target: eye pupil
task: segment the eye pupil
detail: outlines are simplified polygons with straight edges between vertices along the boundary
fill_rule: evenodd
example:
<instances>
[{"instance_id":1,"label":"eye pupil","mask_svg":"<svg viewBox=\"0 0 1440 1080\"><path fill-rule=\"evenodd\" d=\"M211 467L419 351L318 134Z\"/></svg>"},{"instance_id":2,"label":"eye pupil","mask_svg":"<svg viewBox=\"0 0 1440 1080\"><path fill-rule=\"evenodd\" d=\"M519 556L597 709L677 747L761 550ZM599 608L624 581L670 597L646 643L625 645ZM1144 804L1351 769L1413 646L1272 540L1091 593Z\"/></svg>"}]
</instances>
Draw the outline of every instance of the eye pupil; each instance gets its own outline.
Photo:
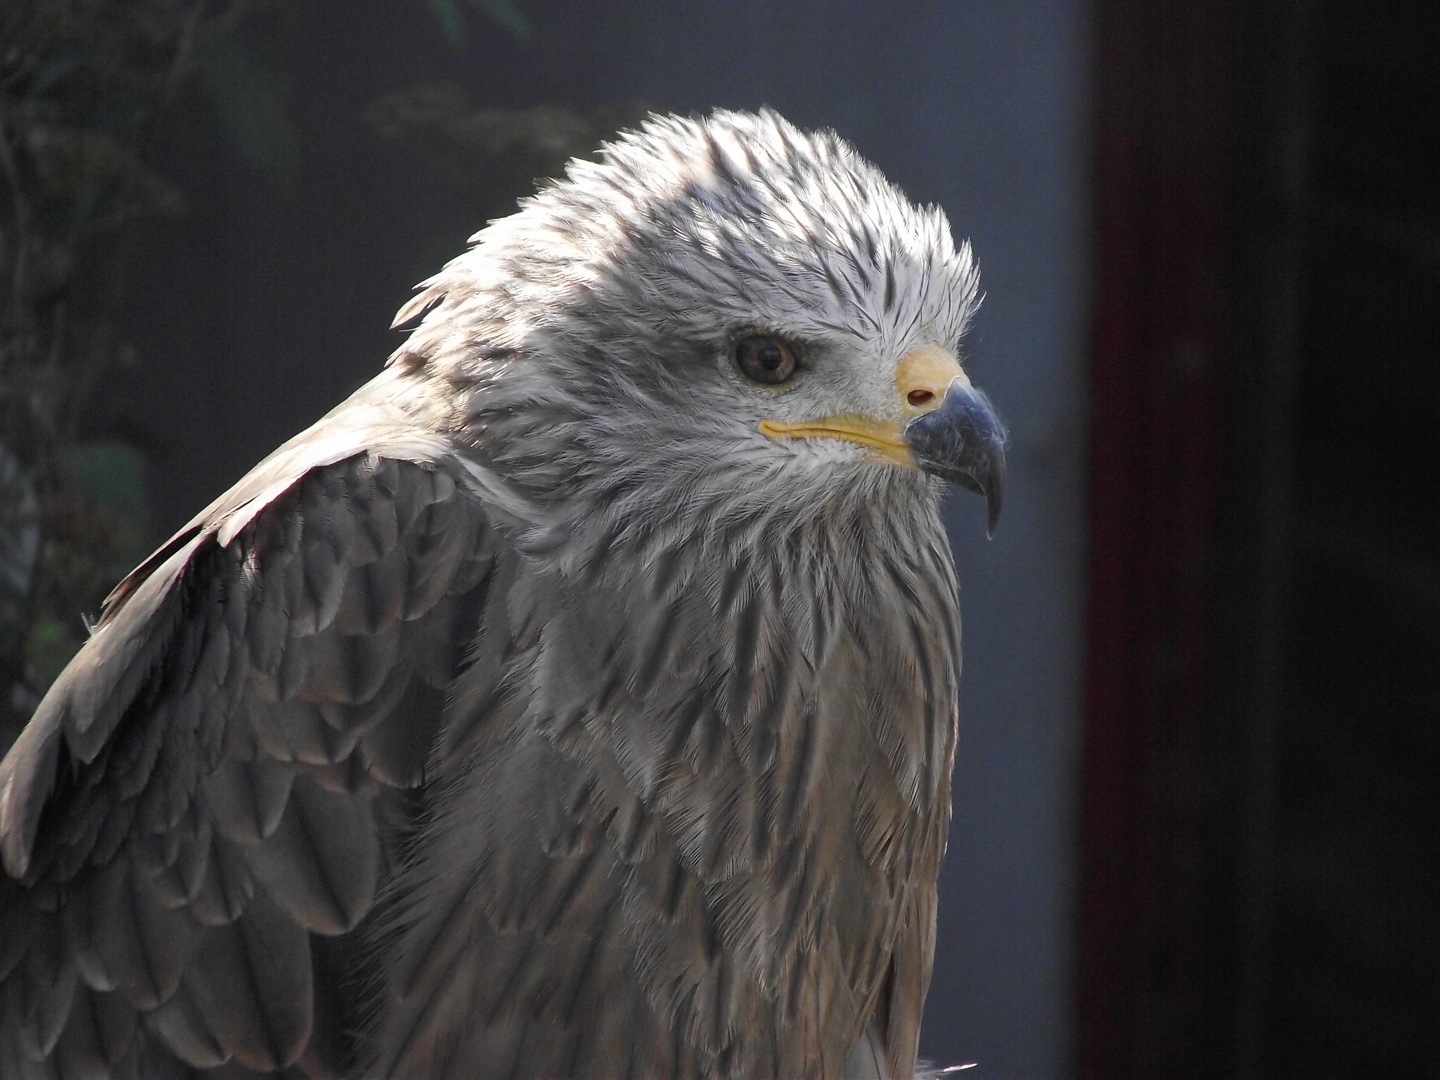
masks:
<instances>
[{"instance_id":1,"label":"eye pupil","mask_svg":"<svg viewBox=\"0 0 1440 1080\"><path fill-rule=\"evenodd\" d=\"M741 372L750 380L765 385L777 385L786 381L792 376L798 366L792 350L782 339L769 335L751 335L742 339L736 346L736 363Z\"/></svg>"}]
</instances>

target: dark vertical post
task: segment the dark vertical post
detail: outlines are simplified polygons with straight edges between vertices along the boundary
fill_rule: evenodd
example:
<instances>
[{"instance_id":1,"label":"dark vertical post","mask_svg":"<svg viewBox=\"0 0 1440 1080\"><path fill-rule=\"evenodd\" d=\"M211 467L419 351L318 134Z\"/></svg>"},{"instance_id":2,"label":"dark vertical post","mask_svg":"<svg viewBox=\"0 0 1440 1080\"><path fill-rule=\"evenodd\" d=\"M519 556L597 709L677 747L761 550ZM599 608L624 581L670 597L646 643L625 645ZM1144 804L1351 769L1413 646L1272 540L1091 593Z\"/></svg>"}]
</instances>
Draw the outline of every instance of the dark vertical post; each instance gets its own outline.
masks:
<instances>
[{"instance_id":1,"label":"dark vertical post","mask_svg":"<svg viewBox=\"0 0 1440 1080\"><path fill-rule=\"evenodd\" d=\"M1224 437L1227 136L1231 12L1224 0L1154 0L1140 4L1099 0L1095 59L1095 292L1090 533L1091 583L1086 738L1082 767L1081 891L1078 970L1078 1075L1115 1080L1191 1075L1197 1065L1189 1049L1205 1040L1203 988L1206 970L1205 851L1217 792L1211 729L1214 557Z\"/></svg>"}]
</instances>

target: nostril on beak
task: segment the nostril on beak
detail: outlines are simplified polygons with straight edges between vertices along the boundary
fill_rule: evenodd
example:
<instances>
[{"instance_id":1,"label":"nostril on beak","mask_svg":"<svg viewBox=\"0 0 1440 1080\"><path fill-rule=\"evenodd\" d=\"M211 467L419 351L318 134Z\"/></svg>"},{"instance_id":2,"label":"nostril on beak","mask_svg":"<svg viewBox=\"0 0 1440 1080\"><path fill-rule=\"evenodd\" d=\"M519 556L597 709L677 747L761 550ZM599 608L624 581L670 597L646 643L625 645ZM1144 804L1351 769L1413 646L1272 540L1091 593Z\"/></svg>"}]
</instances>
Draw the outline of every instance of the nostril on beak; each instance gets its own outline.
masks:
<instances>
[{"instance_id":1,"label":"nostril on beak","mask_svg":"<svg viewBox=\"0 0 1440 1080\"><path fill-rule=\"evenodd\" d=\"M950 352L934 344L926 344L910 350L897 362L894 379L900 408L910 419L944 407L942 403L952 385L958 381L963 385L970 385L958 362Z\"/></svg>"}]
</instances>

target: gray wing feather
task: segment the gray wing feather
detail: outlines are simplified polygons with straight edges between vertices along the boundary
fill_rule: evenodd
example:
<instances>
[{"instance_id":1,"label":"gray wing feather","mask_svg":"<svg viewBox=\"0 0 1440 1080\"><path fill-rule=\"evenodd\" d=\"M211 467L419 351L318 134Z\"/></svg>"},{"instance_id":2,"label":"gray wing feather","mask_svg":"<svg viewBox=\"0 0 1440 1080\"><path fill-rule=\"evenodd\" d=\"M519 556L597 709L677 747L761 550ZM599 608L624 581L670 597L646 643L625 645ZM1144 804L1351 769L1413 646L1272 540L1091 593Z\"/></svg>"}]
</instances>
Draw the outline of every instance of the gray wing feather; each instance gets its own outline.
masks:
<instances>
[{"instance_id":1,"label":"gray wing feather","mask_svg":"<svg viewBox=\"0 0 1440 1080\"><path fill-rule=\"evenodd\" d=\"M9 877L0 878L0 1070L7 1076L179 1075L231 1061L260 1072L284 1069L315 1045L344 1046L344 1033L317 1031L311 936L347 934L369 913L386 860L381 824L404 816L378 807L396 790L425 780L448 684L465 658L490 557L487 514L473 494L476 470L459 464L450 445L397 405L399 376L387 374L261 464L116 588L94 635L49 693L0 767L0 848ZM327 1071L312 1052L306 1068Z\"/></svg>"}]
</instances>

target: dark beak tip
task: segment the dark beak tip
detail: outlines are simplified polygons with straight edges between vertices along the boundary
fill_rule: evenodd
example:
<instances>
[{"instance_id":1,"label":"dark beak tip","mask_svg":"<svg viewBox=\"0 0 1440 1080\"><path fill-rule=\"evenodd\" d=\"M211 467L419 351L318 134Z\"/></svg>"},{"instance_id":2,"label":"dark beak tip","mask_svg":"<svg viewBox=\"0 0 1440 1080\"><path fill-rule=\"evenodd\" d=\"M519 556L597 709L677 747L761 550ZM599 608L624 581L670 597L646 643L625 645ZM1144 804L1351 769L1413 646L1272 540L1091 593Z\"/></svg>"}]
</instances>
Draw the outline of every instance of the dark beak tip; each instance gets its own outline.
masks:
<instances>
[{"instance_id":1,"label":"dark beak tip","mask_svg":"<svg viewBox=\"0 0 1440 1080\"><path fill-rule=\"evenodd\" d=\"M986 395L976 388L952 386L937 409L910 422L906 428L906 439L917 464L926 471L984 496L987 504L987 537L994 537L1003 507L1006 474L1005 433Z\"/></svg>"},{"instance_id":2,"label":"dark beak tip","mask_svg":"<svg viewBox=\"0 0 1440 1080\"><path fill-rule=\"evenodd\" d=\"M1005 474L1003 457L999 457L994 463L984 486L987 505L987 539L993 539L998 527L1004 503L1005 485Z\"/></svg>"}]
</instances>

